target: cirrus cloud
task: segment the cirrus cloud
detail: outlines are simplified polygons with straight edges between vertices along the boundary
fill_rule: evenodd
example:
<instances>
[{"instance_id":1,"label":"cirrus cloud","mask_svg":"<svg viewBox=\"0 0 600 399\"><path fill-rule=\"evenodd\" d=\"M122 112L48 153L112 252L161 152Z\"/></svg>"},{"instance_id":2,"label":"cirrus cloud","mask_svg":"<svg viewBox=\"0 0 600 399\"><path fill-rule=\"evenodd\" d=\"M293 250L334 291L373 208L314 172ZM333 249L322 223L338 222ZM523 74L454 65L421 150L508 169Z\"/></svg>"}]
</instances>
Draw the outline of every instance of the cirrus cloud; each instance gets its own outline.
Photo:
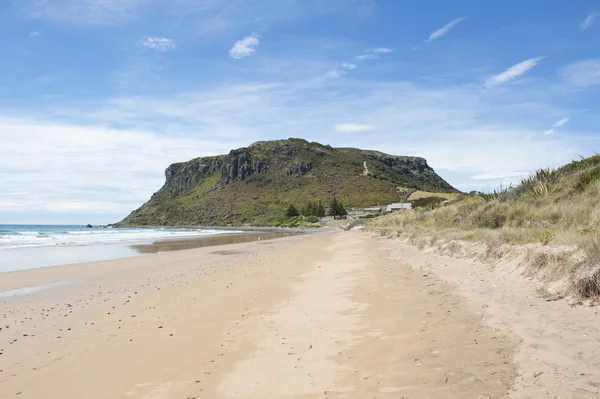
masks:
<instances>
[{"instance_id":1,"label":"cirrus cloud","mask_svg":"<svg viewBox=\"0 0 600 399\"><path fill-rule=\"evenodd\" d=\"M559 127L563 126L568 123L569 119L570 118L564 117L563 117L552 125L554 127Z\"/></svg>"},{"instance_id":2,"label":"cirrus cloud","mask_svg":"<svg viewBox=\"0 0 600 399\"><path fill-rule=\"evenodd\" d=\"M492 86L501 84L506 83L513 80L518 77L523 75L536 66L544 57L534 57L518 63L508 68L500 74L488 78L486 82L486 86Z\"/></svg>"},{"instance_id":3,"label":"cirrus cloud","mask_svg":"<svg viewBox=\"0 0 600 399\"><path fill-rule=\"evenodd\" d=\"M466 17L461 17L455 19L442 27L433 32L426 41L427 42L432 42L432 41L441 37L445 35L458 24L466 19Z\"/></svg>"},{"instance_id":4,"label":"cirrus cloud","mask_svg":"<svg viewBox=\"0 0 600 399\"><path fill-rule=\"evenodd\" d=\"M566 66L561 71L562 76L566 81L568 83L574 86L586 87L600 84L600 59L590 59L576 62Z\"/></svg>"},{"instance_id":5,"label":"cirrus cloud","mask_svg":"<svg viewBox=\"0 0 600 399\"><path fill-rule=\"evenodd\" d=\"M376 48L365 52L365 53L355 57L356 59L357 60L362 61L370 59L378 59L380 58L380 54L384 54L391 53L393 50L389 48Z\"/></svg>"},{"instance_id":6,"label":"cirrus cloud","mask_svg":"<svg viewBox=\"0 0 600 399\"><path fill-rule=\"evenodd\" d=\"M588 14L586 18L581 22L580 27L581 30L585 30L592 26L598 14L594 11L593 11Z\"/></svg>"}]
</instances>

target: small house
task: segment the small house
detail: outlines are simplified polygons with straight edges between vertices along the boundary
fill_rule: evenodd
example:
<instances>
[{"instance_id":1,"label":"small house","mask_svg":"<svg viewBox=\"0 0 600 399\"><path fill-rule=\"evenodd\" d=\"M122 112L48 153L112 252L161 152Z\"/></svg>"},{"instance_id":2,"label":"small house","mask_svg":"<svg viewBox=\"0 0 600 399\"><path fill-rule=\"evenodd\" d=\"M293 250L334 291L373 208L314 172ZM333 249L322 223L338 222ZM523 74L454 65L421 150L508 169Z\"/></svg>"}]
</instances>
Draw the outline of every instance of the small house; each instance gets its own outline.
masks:
<instances>
[{"instance_id":1,"label":"small house","mask_svg":"<svg viewBox=\"0 0 600 399\"><path fill-rule=\"evenodd\" d=\"M388 205L386 208L386 212L388 213L405 210L411 210L412 208L412 204L410 203L395 203Z\"/></svg>"}]
</instances>

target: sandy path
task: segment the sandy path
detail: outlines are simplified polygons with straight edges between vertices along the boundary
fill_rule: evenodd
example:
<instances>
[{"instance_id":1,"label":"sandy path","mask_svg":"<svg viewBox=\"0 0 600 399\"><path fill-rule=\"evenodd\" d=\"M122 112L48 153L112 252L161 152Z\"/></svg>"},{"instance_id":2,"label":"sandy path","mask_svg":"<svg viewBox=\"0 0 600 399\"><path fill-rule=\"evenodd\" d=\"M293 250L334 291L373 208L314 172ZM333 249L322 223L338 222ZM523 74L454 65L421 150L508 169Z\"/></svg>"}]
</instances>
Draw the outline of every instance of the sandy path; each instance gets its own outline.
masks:
<instances>
[{"instance_id":1,"label":"sandy path","mask_svg":"<svg viewBox=\"0 0 600 399\"><path fill-rule=\"evenodd\" d=\"M237 398L294 397L383 398L491 398L504 397L512 379L511 342L507 337L485 327L477 316L466 311L464 300L449 292L443 283L387 259L366 236L353 233L341 233L334 236L327 248L328 257L320 260L293 285L293 295L268 315L257 322L246 340L240 342L241 352L247 352L248 344L254 342L254 349L235 365L233 372L227 374L219 386L219 392L225 397Z\"/></svg>"},{"instance_id":2,"label":"sandy path","mask_svg":"<svg viewBox=\"0 0 600 399\"><path fill-rule=\"evenodd\" d=\"M378 242L359 232L335 232L265 242L186 251L96 264L90 277L78 283L23 297L2 299L0 342L0 397L39 398L122 398L143 399L176 398L309 398L313 397L362 398L505 398L515 375L512 360L514 341L496 329L490 328L452 286L389 258L387 252L378 249ZM29 272L27 279L43 281ZM55 272L69 274L68 269L58 268Z\"/></svg>"},{"instance_id":3,"label":"sandy path","mask_svg":"<svg viewBox=\"0 0 600 399\"><path fill-rule=\"evenodd\" d=\"M469 300L469 304L488 324L511 334L521 342L513 356L518 366L518 373L510 397L517 399L533 398L580 399L600 398L600 322L597 308L584 306L570 306L567 301L546 301L536 293L536 283L520 275L518 260L505 263L501 260L494 266L474 261L441 256L431 250L423 251L401 241L378 238L379 245L395 259L425 273L433 273L448 282Z\"/></svg>"}]
</instances>

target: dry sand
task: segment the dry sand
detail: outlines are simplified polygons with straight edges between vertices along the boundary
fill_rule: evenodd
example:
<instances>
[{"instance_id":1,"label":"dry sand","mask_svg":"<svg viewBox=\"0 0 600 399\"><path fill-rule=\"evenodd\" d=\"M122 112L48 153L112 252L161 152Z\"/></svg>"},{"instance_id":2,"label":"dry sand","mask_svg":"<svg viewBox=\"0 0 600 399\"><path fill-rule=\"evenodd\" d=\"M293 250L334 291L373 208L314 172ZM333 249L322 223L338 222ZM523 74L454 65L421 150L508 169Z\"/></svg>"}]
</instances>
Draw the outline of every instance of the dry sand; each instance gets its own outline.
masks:
<instances>
[{"instance_id":1,"label":"dry sand","mask_svg":"<svg viewBox=\"0 0 600 399\"><path fill-rule=\"evenodd\" d=\"M521 399L530 398L583 399L600 398L600 320L598 316L598 308L570 302L566 300L546 300L537 290L539 283L523 276L526 271L518 258L502 259L493 264L441 256L433 248L423 251L398 239L391 240L377 238L382 250L389 252L392 257L416 270L434 274L448 282L463 296L468 299L470 307L489 325L507 333L520 341L513 359L517 365L517 375L510 397Z\"/></svg>"},{"instance_id":2,"label":"dry sand","mask_svg":"<svg viewBox=\"0 0 600 399\"><path fill-rule=\"evenodd\" d=\"M585 392L564 387L559 397L544 394L546 388L555 386L556 374L535 375L537 369L525 370L529 356L540 355L527 339L530 307L511 296L497 297L498 303L482 311L488 293L471 279L461 286L460 271L450 272L448 266L432 267L429 263L449 265L447 258L422 253L397 241L374 239L366 233L338 231L250 243L150 255L144 257L0 274L0 287L17 288L76 279L72 283L31 294L0 299L0 398L50 399L269 398L479 398L527 397L588 398ZM568 349L569 341L561 345L556 359L537 358L541 365L561 360L576 373L598 373L598 369L578 369L578 360L590 365L587 352L567 362L570 353L596 345L580 334L579 347ZM547 347L560 341L561 331L554 331L537 345ZM509 318L515 301L517 315ZM481 282L481 287L491 286L491 282Z\"/></svg>"}]
</instances>

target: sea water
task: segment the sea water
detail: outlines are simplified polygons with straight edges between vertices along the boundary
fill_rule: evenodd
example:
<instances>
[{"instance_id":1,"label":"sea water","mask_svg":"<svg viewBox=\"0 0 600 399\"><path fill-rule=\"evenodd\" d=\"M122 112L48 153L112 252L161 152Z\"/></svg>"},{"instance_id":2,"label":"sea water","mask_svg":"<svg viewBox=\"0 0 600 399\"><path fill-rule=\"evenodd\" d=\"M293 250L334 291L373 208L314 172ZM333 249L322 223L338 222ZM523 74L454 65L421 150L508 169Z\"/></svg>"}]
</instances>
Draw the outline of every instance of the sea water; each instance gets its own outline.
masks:
<instances>
[{"instance_id":1,"label":"sea water","mask_svg":"<svg viewBox=\"0 0 600 399\"><path fill-rule=\"evenodd\" d=\"M0 250L7 249L60 246L76 246L98 244L147 242L152 240L174 238L197 237L231 232L208 229L182 229L160 228L88 228L81 226L26 225L0 225Z\"/></svg>"},{"instance_id":2,"label":"sea water","mask_svg":"<svg viewBox=\"0 0 600 399\"><path fill-rule=\"evenodd\" d=\"M207 229L159 228L87 228L83 226L67 225L0 225L0 273L34 268L104 260L122 258L141 255L132 245L150 243L160 240L190 239L235 232L231 231Z\"/></svg>"}]
</instances>

